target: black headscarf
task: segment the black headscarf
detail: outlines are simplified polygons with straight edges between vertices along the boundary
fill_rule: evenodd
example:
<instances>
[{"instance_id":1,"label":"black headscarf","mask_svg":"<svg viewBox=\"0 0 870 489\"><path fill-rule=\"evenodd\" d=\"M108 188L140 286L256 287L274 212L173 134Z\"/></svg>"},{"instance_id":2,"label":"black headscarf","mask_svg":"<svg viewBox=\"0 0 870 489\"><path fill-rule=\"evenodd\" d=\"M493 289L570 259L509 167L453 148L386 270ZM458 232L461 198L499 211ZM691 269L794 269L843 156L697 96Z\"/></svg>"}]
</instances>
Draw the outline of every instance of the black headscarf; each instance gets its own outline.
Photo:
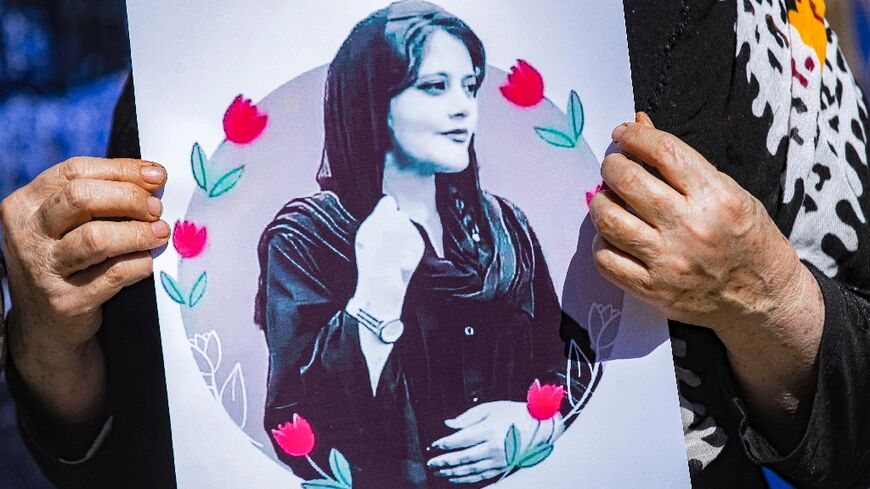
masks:
<instances>
[{"instance_id":1,"label":"black headscarf","mask_svg":"<svg viewBox=\"0 0 870 489\"><path fill-rule=\"evenodd\" d=\"M348 287L322 282L328 274L322 263L353 262L353 244L358 227L381 197L384 159L392 144L387 121L390 100L415 82L427 38L432 32L443 29L464 43L468 49L480 83L484 75L485 55L481 42L464 22L439 7L417 0L395 3L374 13L356 25L329 66L324 100L325 146L317 181L324 191L314 196L292 201L282 209L264 231L258 246L261 273L256 303L255 322L265 328L265 284L270 243L276 235L291 237L299 253L295 265L312 280L339 295L352 294ZM477 162L473 138L469 148L469 165L463 172L436 175L436 199L445 237L445 257L426 256L419 267L410 287L423 287L423 294L438 294L484 301L502 299L533 313L531 285L534 266L533 238L527 223L519 210L506 201L483 193L479 187Z\"/></svg>"}]
</instances>

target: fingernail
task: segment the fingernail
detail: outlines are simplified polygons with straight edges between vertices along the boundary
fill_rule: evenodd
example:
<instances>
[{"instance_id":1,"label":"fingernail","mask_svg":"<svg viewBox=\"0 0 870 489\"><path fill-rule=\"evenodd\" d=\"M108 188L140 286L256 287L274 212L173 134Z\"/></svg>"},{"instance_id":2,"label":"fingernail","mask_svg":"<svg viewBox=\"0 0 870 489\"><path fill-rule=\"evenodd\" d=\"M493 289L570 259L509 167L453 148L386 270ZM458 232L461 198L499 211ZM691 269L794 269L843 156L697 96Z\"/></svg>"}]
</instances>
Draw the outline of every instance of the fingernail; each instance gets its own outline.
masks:
<instances>
[{"instance_id":1,"label":"fingernail","mask_svg":"<svg viewBox=\"0 0 870 489\"><path fill-rule=\"evenodd\" d=\"M618 126L613 130L612 135L612 139L614 142L618 142L621 137L627 129L628 127L628 123L623 123Z\"/></svg>"},{"instance_id":2,"label":"fingernail","mask_svg":"<svg viewBox=\"0 0 870 489\"><path fill-rule=\"evenodd\" d=\"M145 181L152 184L160 184L164 182L166 174L163 168L155 165L142 168L142 174Z\"/></svg>"},{"instance_id":3,"label":"fingernail","mask_svg":"<svg viewBox=\"0 0 870 489\"><path fill-rule=\"evenodd\" d=\"M152 196L147 199L147 204L148 210L152 216L159 217L162 212L162 202L157 198Z\"/></svg>"},{"instance_id":4,"label":"fingernail","mask_svg":"<svg viewBox=\"0 0 870 489\"><path fill-rule=\"evenodd\" d=\"M169 236L170 231L169 227L167 223L163 221L156 221L151 224L152 230L154 236L161 239Z\"/></svg>"}]
</instances>

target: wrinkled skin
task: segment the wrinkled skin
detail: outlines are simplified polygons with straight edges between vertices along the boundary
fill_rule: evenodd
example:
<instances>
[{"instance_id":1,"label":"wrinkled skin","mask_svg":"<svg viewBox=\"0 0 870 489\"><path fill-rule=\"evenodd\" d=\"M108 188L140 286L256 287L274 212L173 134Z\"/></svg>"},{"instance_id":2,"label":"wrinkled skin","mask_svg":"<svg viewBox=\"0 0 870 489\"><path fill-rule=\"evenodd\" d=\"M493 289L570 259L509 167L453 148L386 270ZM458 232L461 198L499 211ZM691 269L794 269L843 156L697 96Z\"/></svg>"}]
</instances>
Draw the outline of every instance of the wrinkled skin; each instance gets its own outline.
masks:
<instances>
[{"instance_id":1,"label":"wrinkled skin","mask_svg":"<svg viewBox=\"0 0 870 489\"><path fill-rule=\"evenodd\" d=\"M0 206L0 221L3 227L3 243L13 307L9 320L9 354L33 396L59 425L58 437L70 439L69 453L76 453L74 439L86 439L99 421L105 397L105 367L101 348L94 337L102 321L101 306L123 288L147 277L152 273L152 260L149 251L166 243L170 232L168 225L159 220L163 205L153 195L166 181L166 170L154 163L128 159L73 158L50 168L5 199Z\"/></svg>"},{"instance_id":2,"label":"wrinkled skin","mask_svg":"<svg viewBox=\"0 0 870 489\"><path fill-rule=\"evenodd\" d=\"M769 432L784 447L800 438L804 414L813 398L815 363L824 317L824 304L819 285L757 199L675 136L656 130L648 116L640 113L635 123L622 124L613 131L613 152L605 157L600 171L608 188L593 197L589 210L598 232L593 243L594 263L603 276L672 320L712 329L725 344L731 364L759 419L775 428Z\"/></svg>"}]
</instances>

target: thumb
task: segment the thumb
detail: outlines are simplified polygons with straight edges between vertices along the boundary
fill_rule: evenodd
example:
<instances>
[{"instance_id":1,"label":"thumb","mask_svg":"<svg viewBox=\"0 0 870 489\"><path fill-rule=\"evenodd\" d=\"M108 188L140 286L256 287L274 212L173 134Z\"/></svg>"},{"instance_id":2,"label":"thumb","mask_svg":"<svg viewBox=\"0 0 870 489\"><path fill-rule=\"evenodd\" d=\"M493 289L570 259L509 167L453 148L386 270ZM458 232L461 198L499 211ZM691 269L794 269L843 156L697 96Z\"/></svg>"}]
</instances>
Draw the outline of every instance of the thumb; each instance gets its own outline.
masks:
<instances>
[{"instance_id":1,"label":"thumb","mask_svg":"<svg viewBox=\"0 0 870 489\"><path fill-rule=\"evenodd\" d=\"M489 416L488 410L485 409L484 405L476 406L466 411L457 417L452 419L446 420L444 424L453 429L463 429L481 422Z\"/></svg>"}]
</instances>

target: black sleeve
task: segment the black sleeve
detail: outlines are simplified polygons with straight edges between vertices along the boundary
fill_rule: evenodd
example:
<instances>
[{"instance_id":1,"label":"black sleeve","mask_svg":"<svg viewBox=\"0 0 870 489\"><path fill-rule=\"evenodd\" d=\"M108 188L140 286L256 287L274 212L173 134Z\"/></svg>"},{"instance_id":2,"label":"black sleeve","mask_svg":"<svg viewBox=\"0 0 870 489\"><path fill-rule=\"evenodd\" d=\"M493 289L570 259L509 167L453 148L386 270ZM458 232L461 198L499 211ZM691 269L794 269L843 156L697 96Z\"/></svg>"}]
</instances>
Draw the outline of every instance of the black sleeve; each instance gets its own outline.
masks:
<instances>
[{"instance_id":1,"label":"black sleeve","mask_svg":"<svg viewBox=\"0 0 870 489\"><path fill-rule=\"evenodd\" d=\"M264 424L267 433L292 419L296 413L312 425L318 440L312 456L321 466L327 466L330 449L338 446L344 452L358 444L358 440L369 439L377 434L365 432L374 423L363 418L363 413L373 413L371 391L366 362L360 346L357 321L343 311L348 297L334 297L313 271L319 267L310 263L311 255L286 234L277 234L270 240L264 273L265 299L265 331L269 354L269 367ZM271 436L277 456L292 468L297 475L312 478L318 478L305 459L286 455Z\"/></svg>"},{"instance_id":2,"label":"black sleeve","mask_svg":"<svg viewBox=\"0 0 870 489\"><path fill-rule=\"evenodd\" d=\"M743 446L750 459L757 464L769 467L793 482L799 487L834 489L839 488L866 487L870 481L870 411L867 407L870 402L866 373L870 371L870 301L808 265L821 287L825 303L824 328L817 358L818 370L815 396L810 417L804 434L797 447L787 454L779 453L762 434L753 428L745 405L740 396L735 380L732 375L723 375L725 387L728 391Z\"/></svg>"},{"instance_id":3,"label":"black sleeve","mask_svg":"<svg viewBox=\"0 0 870 489\"><path fill-rule=\"evenodd\" d=\"M60 488L176 488L165 382L153 279L149 278L123 290L103 306L103 324L97 336L104 351L107 366L108 400L106 419L112 418L111 426L99 447L86 462L75 464L64 463L48 447L49 436L43 431L48 424L35 403L30 400L13 365L9 365L7 376L10 392L17 402L19 427L25 444L48 478ZM139 157L138 137L132 85L132 80L128 80L115 111L108 152L108 157Z\"/></svg>"}]
</instances>

